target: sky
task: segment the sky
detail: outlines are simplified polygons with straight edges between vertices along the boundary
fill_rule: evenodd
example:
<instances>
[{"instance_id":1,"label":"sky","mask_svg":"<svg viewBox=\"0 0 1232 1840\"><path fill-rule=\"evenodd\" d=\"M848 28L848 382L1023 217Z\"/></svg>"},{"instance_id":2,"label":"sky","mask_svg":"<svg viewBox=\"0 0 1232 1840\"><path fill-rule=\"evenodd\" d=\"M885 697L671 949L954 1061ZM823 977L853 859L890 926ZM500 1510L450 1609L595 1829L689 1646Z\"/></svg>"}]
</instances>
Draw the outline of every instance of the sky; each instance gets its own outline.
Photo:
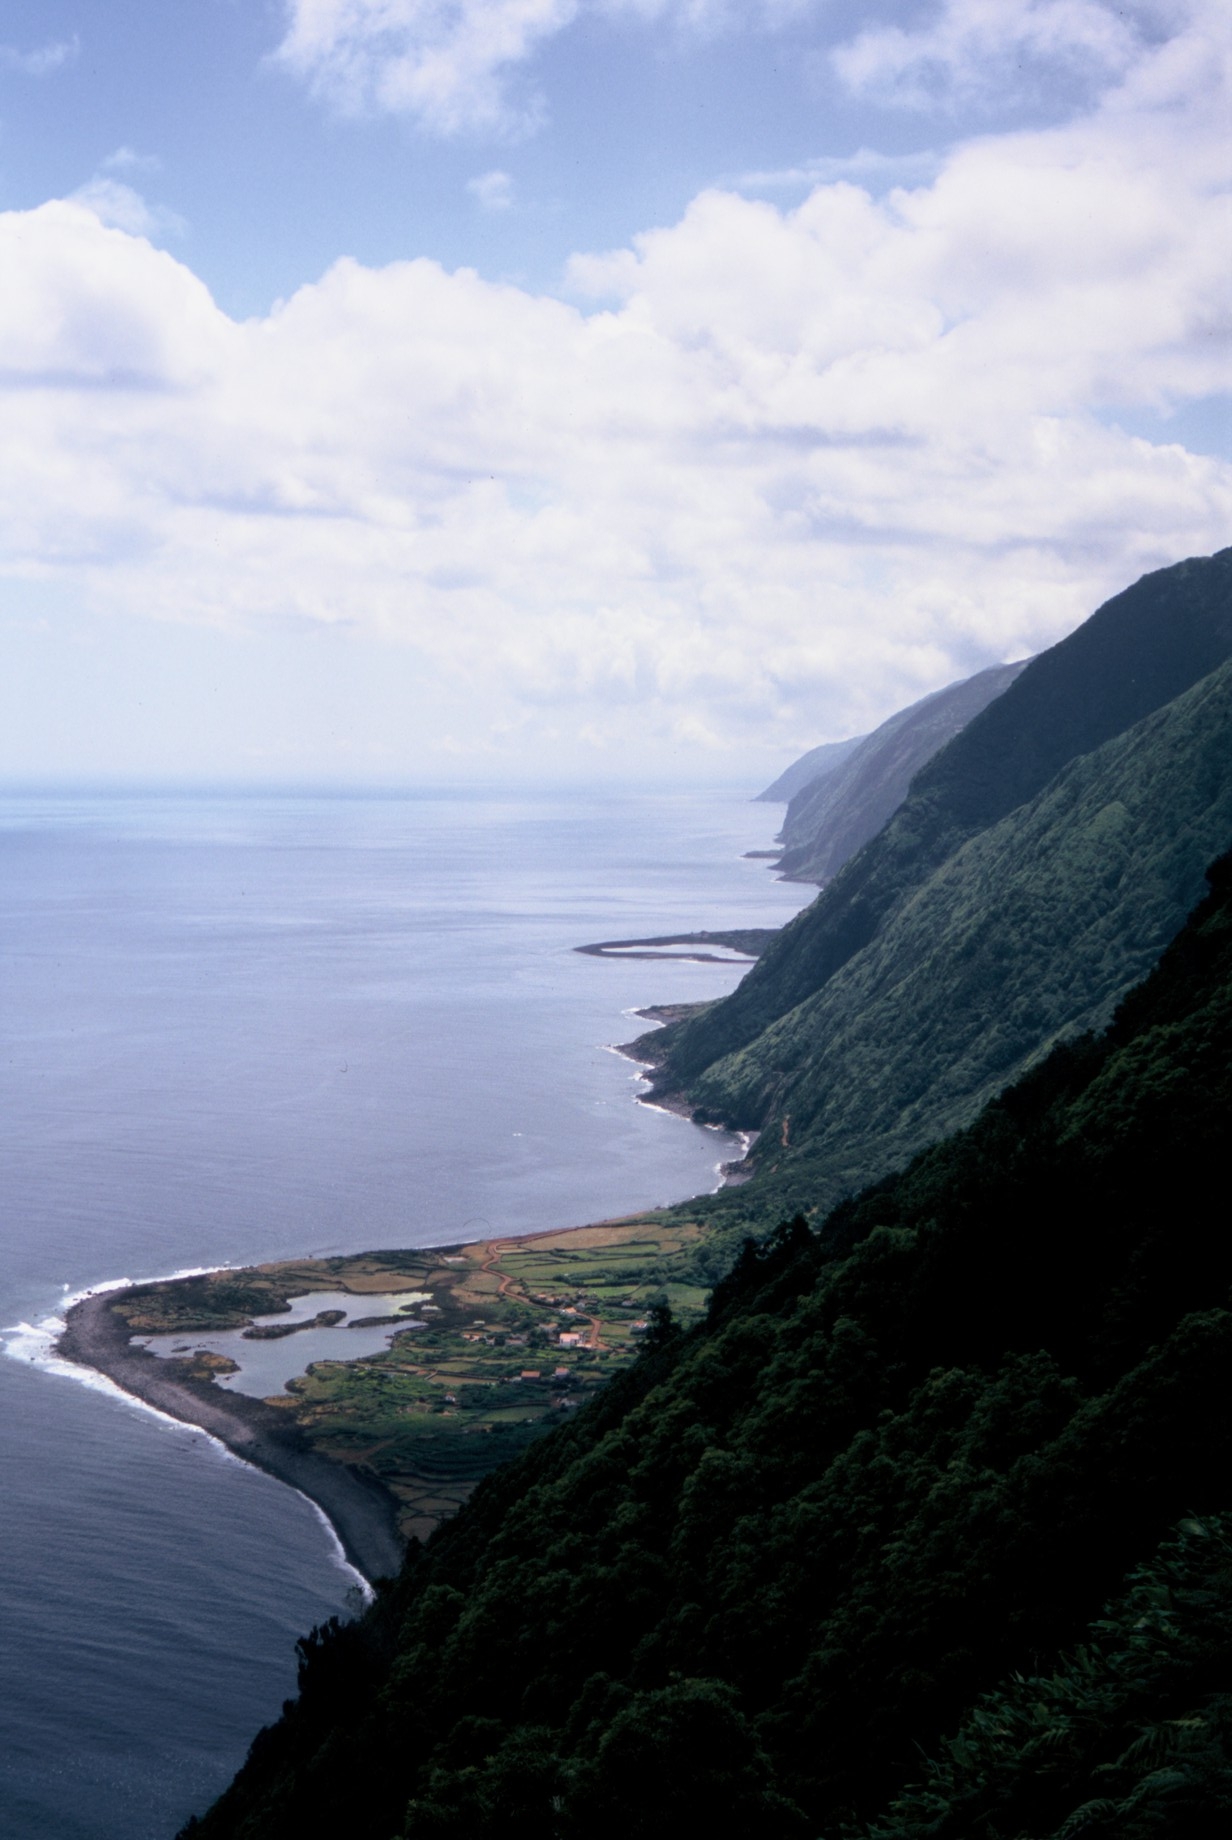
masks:
<instances>
[{"instance_id":1,"label":"sky","mask_svg":"<svg viewBox=\"0 0 1232 1840\"><path fill-rule=\"evenodd\" d=\"M807 746L857 733L943 683L1053 643L1145 571L1232 544L1232 23L1224 0L36 0L4 0L0 39L0 781L394 785L545 780L765 783Z\"/></svg>"}]
</instances>

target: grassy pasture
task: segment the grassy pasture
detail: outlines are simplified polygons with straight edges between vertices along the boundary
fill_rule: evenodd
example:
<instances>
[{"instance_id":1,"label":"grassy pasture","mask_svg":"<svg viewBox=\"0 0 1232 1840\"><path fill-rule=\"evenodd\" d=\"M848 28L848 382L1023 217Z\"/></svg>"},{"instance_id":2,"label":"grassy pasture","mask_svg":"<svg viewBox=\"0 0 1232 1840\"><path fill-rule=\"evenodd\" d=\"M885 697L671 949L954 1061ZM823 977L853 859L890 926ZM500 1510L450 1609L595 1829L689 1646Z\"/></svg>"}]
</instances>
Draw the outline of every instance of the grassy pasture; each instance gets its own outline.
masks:
<instances>
[{"instance_id":1,"label":"grassy pasture","mask_svg":"<svg viewBox=\"0 0 1232 1840\"><path fill-rule=\"evenodd\" d=\"M289 1307L290 1299L317 1290L341 1290L362 1297L393 1291L429 1291L432 1303L420 1308L425 1328L401 1332L378 1356L315 1363L273 1402L292 1417L320 1454L376 1475L400 1503L400 1526L408 1537L424 1538L465 1501L478 1479L576 1407L637 1353L648 1309L665 1301L685 1324L701 1314L706 1292L687 1280L690 1257L705 1229L695 1222L651 1215L448 1248L398 1249L284 1262L137 1287L116 1304L134 1334L234 1328Z\"/></svg>"}]
</instances>

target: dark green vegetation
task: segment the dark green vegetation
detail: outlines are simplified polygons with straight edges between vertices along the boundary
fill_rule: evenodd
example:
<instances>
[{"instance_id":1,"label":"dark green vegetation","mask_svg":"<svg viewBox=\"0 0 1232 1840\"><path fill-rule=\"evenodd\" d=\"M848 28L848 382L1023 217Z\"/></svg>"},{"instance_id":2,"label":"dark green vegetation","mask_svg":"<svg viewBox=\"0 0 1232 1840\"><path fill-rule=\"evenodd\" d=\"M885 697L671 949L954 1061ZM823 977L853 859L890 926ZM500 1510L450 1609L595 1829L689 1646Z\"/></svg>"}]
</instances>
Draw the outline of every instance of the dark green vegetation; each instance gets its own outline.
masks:
<instances>
[{"instance_id":1,"label":"dark green vegetation","mask_svg":"<svg viewBox=\"0 0 1232 1840\"><path fill-rule=\"evenodd\" d=\"M1232 1810L1232 1513L1186 1520L1154 1560L1133 1575L1130 1589L1094 1624L1085 1643L1064 1656L1048 1675L1017 1676L980 1701L957 1735L946 1740L925 1784L913 1787L867 1832L868 1840L942 1840L943 1836L989 1837L1019 1833L1114 1834L1121 1840L1153 1840L1161 1834L1208 1840L1227 1834Z\"/></svg>"},{"instance_id":2,"label":"dark green vegetation","mask_svg":"<svg viewBox=\"0 0 1232 1840\"><path fill-rule=\"evenodd\" d=\"M778 866L784 877L827 884L850 857L880 831L902 802L917 771L1013 682L1024 666L1020 663L995 666L932 694L890 717L823 776L811 779L791 794L780 839L784 847Z\"/></svg>"},{"instance_id":3,"label":"dark green vegetation","mask_svg":"<svg viewBox=\"0 0 1232 1840\"><path fill-rule=\"evenodd\" d=\"M1214 1835L1230 1791L1223 1717L1231 1678L1232 1587L1224 1529L1232 1471L1232 1241L1226 1225L1227 1129L1232 1090L1232 857L1212 870L1212 893L1103 1035L1063 1044L958 1134L834 1211L816 1234L799 1218L745 1252L715 1289L706 1319L680 1334L660 1314L647 1352L570 1421L485 1482L356 1626L325 1628L304 1643L300 1699L255 1744L246 1770L196 1831L200 1840L281 1840L321 1832L382 1840L720 1832L760 1840L865 1834L1018 1840L1082 1833ZM1152 1565L1093 1640L1086 1629L1134 1568ZM922 1755L940 1760L922 1791ZM1100 1797L1084 1826L1069 1817Z\"/></svg>"},{"instance_id":4,"label":"dark green vegetation","mask_svg":"<svg viewBox=\"0 0 1232 1840\"><path fill-rule=\"evenodd\" d=\"M441 1248L362 1253L210 1273L138 1286L117 1294L108 1307L128 1333L194 1335L234 1327L260 1339L297 1333L291 1324L252 1328L252 1317L289 1310L291 1298L335 1289L355 1298L354 1308L319 1312L313 1323L337 1327L335 1359L319 1359L264 1406L278 1408L278 1436L291 1431L301 1447L359 1472L393 1496L403 1536L424 1539L467 1498L476 1482L577 1406L636 1356L658 1308L669 1307L681 1321L697 1320L706 1295L690 1278L691 1259L702 1230L691 1223L644 1215L583 1228ZM378 1354L352 1358L343 1316L357 1323L375 1320L364 1299L401 1292L413 1299L400 1315L375 1318L396 1327L407 1313L416 1320ZM234 1360L186 1347L160 1364L201 1382L236 1370Z\"/></svg>"},{"instance_id":5,"label":"dark green vegetation","mask_svg":"<svg viewBox=\"0 0 1232 1840\"><path fill-rule=\"evenodd\" d=\"M1036 659L917 774L906 800L883 830L774 941L730 997L641 1040L637 1050L657 1063L656 1091L697 1107L700 1116L762 1132L750 1158L754 1181L709 1203L707 1217L731 1232L763 1230L797 1207L815 1219L839 1198L975 1116L982 1103L1040 1059L1059 1038L1106 1022L1117 1001L1171 938L1200 891L1203 867L1232 831L1232 555L1232 550L1158 572L1109 602L1069 638Z\"/></svg>"}]
</instances>

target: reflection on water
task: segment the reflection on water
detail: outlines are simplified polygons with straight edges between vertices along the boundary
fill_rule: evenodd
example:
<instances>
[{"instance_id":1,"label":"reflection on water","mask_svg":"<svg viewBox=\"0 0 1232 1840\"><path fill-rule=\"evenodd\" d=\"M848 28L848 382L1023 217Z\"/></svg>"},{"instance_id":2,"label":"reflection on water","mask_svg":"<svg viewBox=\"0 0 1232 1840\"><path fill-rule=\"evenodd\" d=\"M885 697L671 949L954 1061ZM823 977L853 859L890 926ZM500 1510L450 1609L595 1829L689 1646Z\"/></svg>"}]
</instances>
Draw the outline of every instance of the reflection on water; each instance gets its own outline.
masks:
<instances>
[{"instance_id":1,"label":"reflection on water","mask_svg":"<svg viewBox=\"0 0 1232 1840\"><path fill-rule=\"evenodd\" d=\"M318 1291L293 1299L291 1310L253 1318L254 1326L283 1328L296 1323L310 1323L322 1312L342 1312L342 1320L331 1325L297 1329L294 1333L269 1339L248 1339L242 1328L203 1334L179 1332L134 1338L134 1343L160 1356L182 1356L202 1351L223 1355L237 1364L237 1372L218 1377L218 1383L256 1397L267 1397L284 1391L288 1381L304 1373L316 1361L348 1361L383 1351L399 1327L388 1322L359 1326L371 1318L404 1317L406 1327L423 1327L415 1307L430 1300L430 1292L391 1292L361 1295L340 1291Z\"/></svg>"}]
</instances>

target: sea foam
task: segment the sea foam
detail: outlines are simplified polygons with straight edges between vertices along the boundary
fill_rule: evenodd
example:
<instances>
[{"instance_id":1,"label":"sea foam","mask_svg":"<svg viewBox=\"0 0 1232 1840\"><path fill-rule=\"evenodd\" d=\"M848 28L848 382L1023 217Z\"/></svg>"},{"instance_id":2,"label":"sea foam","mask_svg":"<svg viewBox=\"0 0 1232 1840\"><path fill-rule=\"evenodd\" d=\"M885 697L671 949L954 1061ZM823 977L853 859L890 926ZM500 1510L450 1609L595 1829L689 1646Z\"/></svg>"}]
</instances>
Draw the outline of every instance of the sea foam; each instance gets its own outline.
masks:
<instances>
[{"instance_id":1,"label":"sea foam","mask_svg":"<svg viewBox=\"0 0 1232 1840\"><path fill-rule=\"evenodd\" d=\"M67 1314L74 1306L90 1298L130 1288L139 1281L122 1276L67 1294L59 1310L32 1324L24 1321L0 1330L4 1355L71 1381L91 1391L107 1395L167 1427L189 1432L208 1443L224 1460L260 1470L228 1447L221 1439L201 1427L167 1413L119 1386L113 1379L92 1368L67 1359L57 1352L57 1345L67 1326ZM331 1563L348 1577L366 1603L375 1595L367 1579L347 1558L340 1537L325 1511L299 1488L279 1482L306 1502L327 1534ZM188 1267L139 1282L160 1283L206 1275L214 1270L235 1268L231 1266L205 1267Z\"/></svg>"}]
</instances>

